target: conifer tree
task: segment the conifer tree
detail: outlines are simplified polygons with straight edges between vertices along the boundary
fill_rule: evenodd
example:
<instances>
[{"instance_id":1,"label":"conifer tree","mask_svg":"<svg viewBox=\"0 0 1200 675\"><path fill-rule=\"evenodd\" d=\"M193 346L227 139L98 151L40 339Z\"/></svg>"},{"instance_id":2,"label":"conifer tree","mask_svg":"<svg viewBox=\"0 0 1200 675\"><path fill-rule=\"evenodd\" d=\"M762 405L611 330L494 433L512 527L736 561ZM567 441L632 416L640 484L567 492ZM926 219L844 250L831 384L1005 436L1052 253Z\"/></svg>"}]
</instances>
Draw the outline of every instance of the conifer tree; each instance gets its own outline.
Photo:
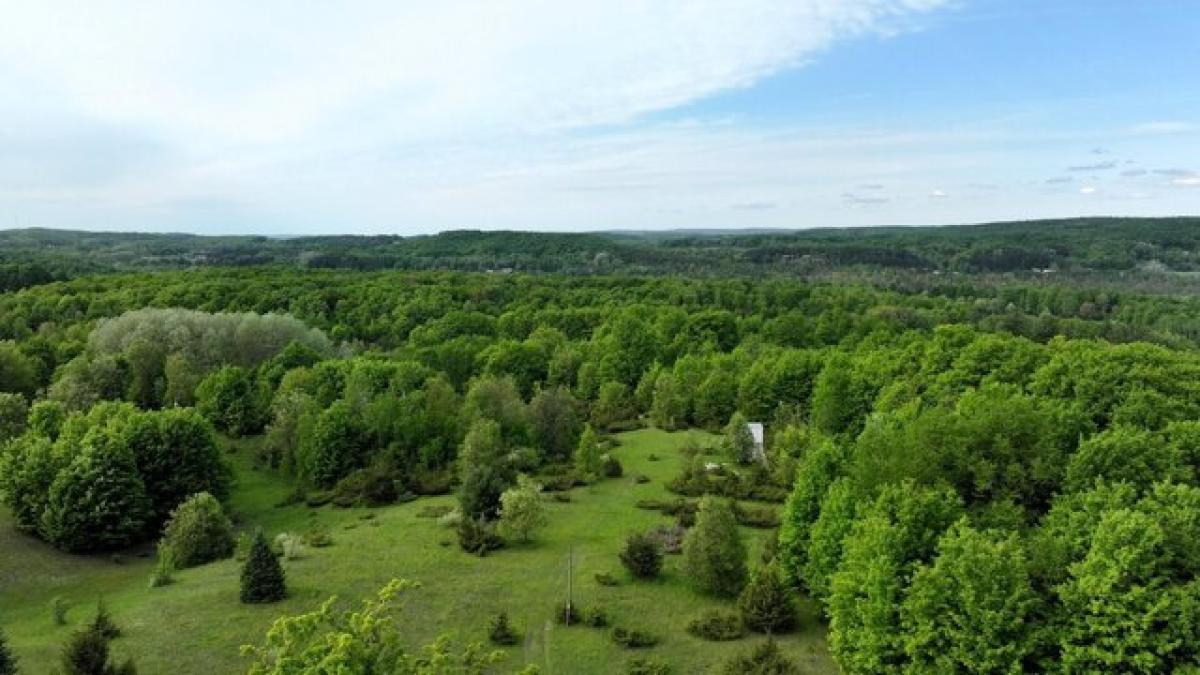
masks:
<instances>
[{"instance_id":1,"label":"conifer tree","mask_svg":"<svg viewBox=\"0 0 1200 675\"><path fill-rule=\"evenodd\" d=\"M716 595L728 597L736 596L744 585L746 576L745 550L733 511L729 503L710 495L704 497L700 503L695 525L688 533L683 544L684 567L688 574L700 588Z\"/></svg>"},{"instance_id":2,"label":"conifer tree","mask_svg":"<svg viewBox=\"0 0 1200 675\"><path fill-rule=\"evenodd\" d=\"M796 622L796 610L789 591L783 582L778 566L774 563L769 563L758 568L738 599L738 607L747 626L752 630L769 634L785 632L793 628Z\"/></svg>"},{"instance_id":3,"label":"conifer tree","mask_svg":"<svg viewBox=\"0 0 1200 675\"><path fill-rule=\"evenodd\" d=\"M286 595L285 574L279 562L261 530L256 533L241 576L241 589L240 598L243 603L256 604L276 602L282 600Z\"/></svg>"},{"instance_id":4,"label":"conifer tree","mask_svg":"<svg viewBox=\"0 0 1200 675\"><path fill-rule=\"evenodd\" d=\"M6 637L2 629L0 629L0 675L14 675L18 672L17 667L17 659L8 645Z\"/></svg>"}]
</instances>

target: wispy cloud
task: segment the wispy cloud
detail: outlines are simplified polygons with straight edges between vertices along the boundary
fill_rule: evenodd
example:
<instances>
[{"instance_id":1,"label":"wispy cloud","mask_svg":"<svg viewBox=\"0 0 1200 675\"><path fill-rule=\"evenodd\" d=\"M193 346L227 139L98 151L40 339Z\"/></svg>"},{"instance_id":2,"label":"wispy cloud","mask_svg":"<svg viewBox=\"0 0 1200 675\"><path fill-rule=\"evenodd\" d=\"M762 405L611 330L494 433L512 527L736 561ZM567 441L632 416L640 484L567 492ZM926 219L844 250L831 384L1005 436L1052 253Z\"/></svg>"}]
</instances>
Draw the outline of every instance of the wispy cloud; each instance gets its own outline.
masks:
<instances>
[{"instance_id":1,"label":"wispy cloud","mask_svg":"<svg viewBox=\"0 0 1200 675\"><path fill-rule=\"evenodd\" d=\"M1117 167L1117 161L1105 161L1096 163L1084 165L1078 165L1067 167L1067 170L1073 172L1078 172L1101 171L1113 169Z\"/></svg>"},{"instance_id":2,"label":"wispy cloud","mask_svg":"<svg viewBox=\"0 0 1200 675\"><path fill-rule=\"evenodd\" d=\"M1200 125L1189 122L1179 121L1154 121L1135 125L1132 129L1132 133L1143 135L1163 135L1189 133L1200 130Z\"/></svg>"}]
</instances>

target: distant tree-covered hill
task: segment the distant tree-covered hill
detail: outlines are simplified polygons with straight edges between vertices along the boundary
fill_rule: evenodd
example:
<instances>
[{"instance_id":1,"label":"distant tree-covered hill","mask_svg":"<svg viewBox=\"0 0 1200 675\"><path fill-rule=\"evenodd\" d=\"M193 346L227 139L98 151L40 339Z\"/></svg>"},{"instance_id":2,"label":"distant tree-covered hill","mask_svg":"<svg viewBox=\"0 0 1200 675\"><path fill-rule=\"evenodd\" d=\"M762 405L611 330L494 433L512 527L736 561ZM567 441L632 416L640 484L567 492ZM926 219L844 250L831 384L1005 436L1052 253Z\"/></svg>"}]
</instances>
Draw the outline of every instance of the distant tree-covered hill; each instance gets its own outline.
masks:
<instances>
[{"instance_id":1,"label":"distant tree-covered hill","mask_svg":"<svg viewBox=\"0 0 1200 675\"><path fill-rule=\"evenodd\" d=\"M431 236L327 236L288 238L131 233L103 233L33 229L0 231L0 290L10 290L94 272L208 266L276 265L357 270L405 269L590 274L598 273L679 274L694 276L822 275L845 271L924 275L1082 276L1102 280L1153 280L1170 285L1192 284L1187 274L1200 271L1200 218L1087 218L937 227L893 227L780 231L702 231L563 233L453 231Z\"/></svg>"}]
</instances>

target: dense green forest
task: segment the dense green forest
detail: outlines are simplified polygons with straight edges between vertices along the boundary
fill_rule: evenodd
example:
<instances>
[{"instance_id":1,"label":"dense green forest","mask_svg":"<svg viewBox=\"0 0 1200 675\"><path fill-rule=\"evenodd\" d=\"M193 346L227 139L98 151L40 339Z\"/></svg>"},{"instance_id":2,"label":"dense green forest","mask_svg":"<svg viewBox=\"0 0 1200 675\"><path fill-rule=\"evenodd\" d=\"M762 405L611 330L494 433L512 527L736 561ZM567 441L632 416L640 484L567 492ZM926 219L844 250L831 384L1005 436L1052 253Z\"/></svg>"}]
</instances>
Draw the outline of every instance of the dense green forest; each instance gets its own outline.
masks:
<instances>
[{"instance_id":1,"label":"dense green forest","mask_svg":"<svg viewBox=\"0 0 1200 675\"><path fill-rule=\"evenodd\" d=\"M224 652L252 672L561 672L518 637L508 614L601 629L605 643L573 642L592 661L569 672L780 672L821 671L825 653L844 672L1192 672L1200 661L1200 305L1189 296L1147 292L1121 273L1183 276L1193 270L1200 220L1088 220L937 229L761 233L540 235L524 233L453 233L423 238L213 238L20 231L0 234L7 292L0 294L0 487L8 524L45 556L153 551L153 589L117 591L130 616L174 603L172 586L232 588L227 613L255 630L229 644L198 627L176 637L171 650ZM546 550L553 564L594 524L611 541L594 583L626 599L582 610L547 595L462 620L474 633L415 645L387 626L398 596L422 592L406 580L322 606L330 588L298 596L287 588L304 569L298 545L353 561L354 546L326 548L328 529L272 530L284 517L337 518L338 508L356 514L350 524L426 509L448 535L435 545L413 525L413 542L376 555L404 562L433 554L445 570L471 559L476 571L439 582L450 605L458 588L510 574L507 561ZM43 624L18 625L4 609L28 622L45 593L0 585L0 652L48 670ZM63 654L106 648L144 662L149 650L136 635L104 637L95 625L78 631ZM246 605L285 601L295 616L237 614ZM256 485L288 486L275 505L254 507ZM788 270L808 266L852 271L844 277L798 278ZM746 422L765 424L765 448L758 454ZM889 268L920 272L929 283L887 276Z\"/></svg>"},{"instance_id":2,"label":"dense green forest","mask_svg":"<svg viewBox=\"0 0 1200 675\"><path fill-rule=\"evenodd\" d=\"M215 266L285 265L306 268L369 270L428 270L556 272L570 274L685 274L693 276L751 275L823 276L837 270L890 278L910 272L920 278L933 274L1002 275L1036 278L1052 275L1123 284L1140 283L1157 290L1191 286L1187 274L1200 270L1200 221L1194 218L1083 218L944 227L827 229L747 232L729 231L615 232L584 234L458 231L429 236L329 236L285 238L77 232L29 229L0 231L0 290L14 289L99 271Z\"/></svg>"}]
</instances>

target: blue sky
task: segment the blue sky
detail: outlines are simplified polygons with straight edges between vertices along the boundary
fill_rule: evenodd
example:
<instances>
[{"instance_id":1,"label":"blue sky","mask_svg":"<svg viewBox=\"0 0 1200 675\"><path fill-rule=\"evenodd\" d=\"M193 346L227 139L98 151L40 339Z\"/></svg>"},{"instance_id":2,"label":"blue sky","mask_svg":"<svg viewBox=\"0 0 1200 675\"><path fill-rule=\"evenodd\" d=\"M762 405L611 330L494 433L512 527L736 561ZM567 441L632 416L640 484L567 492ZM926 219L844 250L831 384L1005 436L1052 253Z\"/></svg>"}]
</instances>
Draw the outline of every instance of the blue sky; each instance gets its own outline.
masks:
<instances>
[{"instance_id":1,"label":"blue sky","mask_svg":"<svg viewBox=\"0 0 1200 675\"><path fill-rule=\"evenodd\" d=\"M458 228L560 230L913 225L1084 215L1200 215L1200 3L1190 0L760 0L671 2L512 0L426 3L215 0L184 9L173 3L47 1L11 5L0 25L0 225L216 233L424 233Z\"/></svg>"}]
</instances>

